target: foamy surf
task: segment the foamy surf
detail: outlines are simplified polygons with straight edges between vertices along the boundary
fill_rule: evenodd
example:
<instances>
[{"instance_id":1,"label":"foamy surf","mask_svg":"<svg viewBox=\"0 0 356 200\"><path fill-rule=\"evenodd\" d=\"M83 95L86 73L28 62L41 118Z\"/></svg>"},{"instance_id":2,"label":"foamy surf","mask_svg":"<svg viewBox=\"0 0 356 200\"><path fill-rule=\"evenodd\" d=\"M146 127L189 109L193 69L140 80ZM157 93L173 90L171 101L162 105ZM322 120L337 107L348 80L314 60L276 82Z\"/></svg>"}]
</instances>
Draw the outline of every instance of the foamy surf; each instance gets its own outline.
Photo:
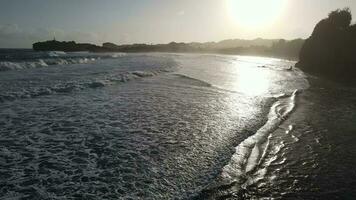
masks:
<instances>
[{"instance_id":1,"label":"foamy surf","mask_svg":"<svg viewBox=\"0 0 356 200\"><path fill-rule=\"evenodd\" d=\"M249 137L242 142L235 148L236 150L228 164L224 166L221 173L213 187L203 190L202 194L204 198L213 199L223 196L230 195L237 197L240 195L241 191L245 190L248 186L253 184L264 178L267 172L267 168L274 160L278 159L274 156L271 161L266 161L265 158L270 148L270 138L272 137L272 133L283 123L296 107L296 99L298 91L297 89L290 95L281 95L275 99L278 99L272 106L269 112L267 122L253 135ZM283 148L283 141L280 146L272 149L271 151L277 151L273 153L278 153L279 149ZM290 133L294 126L289 126L287 131ZM197 198L200 199L201 195Z\"/></svg>"},{"instance_id":2,"label":"foamy surf","mask_svg":"<svg viewBox=\"0 0 356 200\"><path fill-rule=\"evenodd\" d=\"M32 54L20 56L16 55L11 55L7 57L0 57L0 72L2 71L19 70L37 68L52 66L65 65L82 64L86 64L93 63L96 61L103 59L117 59L123 57L127 55L126 53L111 53L95 54L87 52L77 52L67 53L60 51L50 51L48 52L31 52Z\"/></svg>"},{"instance_id":3,"label":"foamy surf","mask_svg":"<svg viewBox=\"0 0 356 200\"><path fill-rule=\"evenodd\" d=\"M89 58L85 57L81 58L54 58L40 59L33 61L26 61L14 62L6 61L0 62L0 71L18 70L35 68L46 67L53 65L61 65L80 64L84 64L92 62L101 58L97 58L91 57L93 58L88 57Z\"/></svg>"},{"instance_id":4,"label":"foamy surf","mask_svg":"<svg viewBox=\"0 0 356 200\"><path fill-rule=\"evenodd\" d=\"M161 73L169 72L169 69L164 70L158 69L160 70L140 71L134 71L122 73L115 73L99 78L92 80L78 80L58 83L52 86L40 87L36 87L27 89L23 89L19 91L15 92L5 92L0 95L0 102L13 101L18 99L35 98L41 96L56 94L67 93L78 91L86 89L95 89L103 87L117 83L124 83L133 80L142 78L155 76Z\"/></svg>"},{"instance_id":5,"label":"foamy surf","mask_svg":"<svg viewBox=\"0 0 356 200\"><path fill-rule=\"evenodd\" d=\"M239 176L236 176L235 169L242 170L236 174L241 174L245 175L254 170L258 164L262 161L264 155L269 145L269 138L272 132L278 128L278 127L295 108L295 99L297 94L297 90L295 90L290 97L285 97L280 99L272 106L268 116L268 120L264 126L259 129L256 133L245 140L236 147L236 151L232 158L231 162L223 168L222 176L225 179L235 180L239 179ZM232 170L230 169L235 168Z\"/></svg>"},{"instance_id":6,"label":"foamy surf","mask_svg":"<svg viewBox=\"0 0 356 200\"><path fill-rule=\"evenodd\" d=\"M285 152L294 150L292 145L303 142L294 142L292 135L304 140L298 132L299 122L294 120L303 106L293 116L284 118L276 131L265 136L255 137L244 155L234 155L238 160L240 156L245 156L244 163L223 182L215 178L221 176L222 169L230 162L236 146L263 126L266 122L272 105L280 103L273 108L275 113L270 118L283 118L289 111L291 93L295 88L304 89L304 80L293 72L263 69L243 70L249 67L236 61L232 64L214 56L151 54L129 54L116 59L110 58L79 65L43 67L39 69L15 70L0 73L2 94L0 94L0 130L4 148L0 160L4 177L0 182L5 186L0 191L6 199L16 195L20 198L37 198L49 199L45 192L54 198L92 198L109 199L113 198L134 199L189 199L201 194L201 190L213 184L217 185L217 195L207 192L203 199L215 199L229 195L235 200L235 195L243 194L255 197L268 186L274 187L283 176L293 176L293 171L289 166L293 160ZM233 85L242 86L248 89L257 85L247 83L251 81L238 78L253 76L270 80L262 83L261 93L250 94L238 87L224 87ZM84 56L89 57L88 53L67 53L66 57ZM289 124L297 125L289 134L284 134ZM43 195L36 191L23 189L29 187L44 191ZM289 190L285 187L280 189L278 194ZM17 60L25 62L43 58ZM103 54L89 55L103 58ZM16 166L16 173L9 166ZM243 151L243 145L239 145L239 151ZM13 188L13 184L24 187ZM181 66L180 60L186 61Z\"/></svg>"}]
</instances>

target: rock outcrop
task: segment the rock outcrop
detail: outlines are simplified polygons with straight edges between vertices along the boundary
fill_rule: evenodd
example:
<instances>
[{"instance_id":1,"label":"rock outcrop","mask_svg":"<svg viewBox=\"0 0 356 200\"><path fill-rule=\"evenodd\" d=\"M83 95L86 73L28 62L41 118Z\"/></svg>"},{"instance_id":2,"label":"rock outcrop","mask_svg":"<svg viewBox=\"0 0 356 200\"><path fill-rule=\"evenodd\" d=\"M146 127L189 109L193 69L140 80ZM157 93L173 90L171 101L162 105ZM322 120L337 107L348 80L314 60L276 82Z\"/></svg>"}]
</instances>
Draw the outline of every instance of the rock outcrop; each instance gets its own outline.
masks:
<instances>
[{"instance_id":1,"label":"rock outcrop","mask_svg":"<svg viewBox=\"0 0 356 200\"><path fill-rule=\"evenodd\" d=\"M356 25L351 25L352 16L350 10L347 8L342 10L337 10L330 13L328 17L322 20L316 25L312 34L305 42L299 54L299 61L296 66L306 72L312 74L329 78L335 80L347 83L356 83Z\"/></svg>"},{"instance_id":2,"label":"rock outcrop","mask_svg":"<svg viewBox=\"0 0 356 200\"><path fill-rule=\"evenodd\" d=\"M65 42L67 41L61 41L51 40L49 41L41 42L37 42L33 44L33 50L40 51L55 51L74 52L81 51L100 52L106 52L111 50L104 47L101 47L96 45L84 43L77 43L73 41Z\"/></svg>"}]
</instances>

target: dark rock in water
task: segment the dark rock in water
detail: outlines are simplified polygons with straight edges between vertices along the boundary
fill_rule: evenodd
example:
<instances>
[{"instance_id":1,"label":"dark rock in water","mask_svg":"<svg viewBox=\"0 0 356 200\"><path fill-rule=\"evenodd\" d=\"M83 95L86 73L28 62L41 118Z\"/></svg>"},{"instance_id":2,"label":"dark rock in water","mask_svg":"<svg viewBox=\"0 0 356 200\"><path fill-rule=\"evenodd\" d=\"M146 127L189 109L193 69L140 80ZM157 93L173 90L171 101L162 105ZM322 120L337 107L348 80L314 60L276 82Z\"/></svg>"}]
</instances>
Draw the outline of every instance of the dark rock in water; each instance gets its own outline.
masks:
<instances>
[{"instance_id":1,"label":"dark rock in water","mask_svg":"<svg viewBox=\"0 0 356 200\"><path fill-rule=\"evenodd\" d=\"M89 82L89 87L92 88L96 88L103 87L106 85L102 82L98 81L90 83Z\"/></svg>"},{"instance_id":2,"label":"dark rock in water","mask_svg":"<svg viewBox=\"0 0 356 200\"><path fill-rule=\"evenodd\" d=\"M316 25L312 34L305 42L300 52L299 61L296 66L304 71L312 74L347 83L356 83L356 25L350 25L352 18L350 10L347 8L342 10L337 10L330 13L328 17L322 20Z\"/></svg>"},{"instance_id":3,"label":"dark rock in water","mask_svg":"<svg viewBox=\"0 0 356 200\"><path fill-rule=\"evenodd\" d=\"M60 93L68 93L74 90L75 89L77 88L73 85L63 85L65 86L60 86L52 88L53 91Z\"/></svg>"},{"instance_id":4,"label":"dark rock in water","mask_svg":"<svg viewBox=\"0 0 356 200\"><path fill-rule=\"evenodd\" d=\"M153 76L153 73L146 72L140 71L135 71L130 73L132 74L139 77L146 77Z\"/></svg>"},{"instance_id":5,"label":"dark rock in water","mask_svg":"<svg viewBox=\"0 0 356 200\"><path fill-rule=\"evenodd\" d=\"M0 67L0 71L7 71L11 70L11 67L5 65L1 65Z\"/></svg>"}]
</instances>

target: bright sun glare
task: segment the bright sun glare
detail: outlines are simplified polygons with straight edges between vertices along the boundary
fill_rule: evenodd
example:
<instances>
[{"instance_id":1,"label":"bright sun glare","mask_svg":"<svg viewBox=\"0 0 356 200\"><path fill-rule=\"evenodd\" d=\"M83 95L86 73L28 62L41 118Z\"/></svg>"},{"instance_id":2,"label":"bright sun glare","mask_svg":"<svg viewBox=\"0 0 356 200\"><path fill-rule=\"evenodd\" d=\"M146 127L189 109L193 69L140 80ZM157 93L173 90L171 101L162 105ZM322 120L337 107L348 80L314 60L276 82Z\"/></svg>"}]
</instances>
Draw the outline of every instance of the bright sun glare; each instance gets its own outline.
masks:
<instances>
[{"instance_id":1,"label":"bright sun glare","mask_svg":"<svg viewBox=\"0 0 356 200\"><path fill-rule=\"evenodd\" d=\"M227 0L227 4L229 12L229 14L237 25L244 27L244 28L257 29L267 26L276 21L281 14L284 8L286 0Z\"/></svg>"}]
</instances>

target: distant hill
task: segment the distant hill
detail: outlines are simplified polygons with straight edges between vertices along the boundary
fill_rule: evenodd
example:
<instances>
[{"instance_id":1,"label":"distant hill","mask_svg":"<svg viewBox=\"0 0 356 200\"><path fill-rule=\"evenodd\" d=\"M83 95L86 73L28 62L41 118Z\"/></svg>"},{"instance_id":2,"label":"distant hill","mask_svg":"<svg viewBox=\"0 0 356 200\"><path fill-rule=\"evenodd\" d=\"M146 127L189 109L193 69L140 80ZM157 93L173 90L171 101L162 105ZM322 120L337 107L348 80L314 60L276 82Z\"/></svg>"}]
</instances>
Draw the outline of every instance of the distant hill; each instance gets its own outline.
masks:
<instances>
[{"instance_id":1,"label":"distant hill","mask_svg":"<svg viewBox=\"0 0 356 200\"><path fill-rule=\"evenodd\" d=\"M356 83L356 25L351 25L352 16L350 10L348 8L341 10L336 10L330 13L328 17L322 20L316 25L312 34L305 42L300 52L300 59L296 66L309 73L347 83Z\"/></svg>"},{"instance_id":2,"label":"distant hill","mask_svg":"<svg viewBox=\"0 0 356 200\"><path fill-rule=\"evenodd\" d=\"M258 39L249 40L237 39L233 39L223 40L215 44L215 48L230 48L241 47L260 46L270 47L274 44L273 43L280 41L277 39L268 39L256 38Z\"/></svg>"},{"instance_id":3,"label":"distant hill","mask_svg":"<svg viewBox=\"0 0 356 200\"><path fill-rule=\"evenodd\" d=\"M62 42L54 40L42 42L37 42L33 44L33 49L37 51L82 51L105 52L180 52L203 53L219 53L230 54L253 55L281 57L291 59L297 59L299 51L305 40L299 39L289 41L281 39L264 39L258 38L253 40L233 39L216 42L196 43L198 42L186 43L181 43L173 42L166 44L139 44L117 45L113 43L107 42L100 46L89 44L75 43L74 41L66 42Z\"/></svg>"},{"instance_id":4,"label":"distant hill","mask_svg":"<svg viewBox=\"0 0 356 200\"><path fill-rule=\"evenodd\" d=\"M164 44L148 45L151 46L156 46L157 48L169 45L177 46L187 46L193 49L193 48L198 49L208 49L212 50L212 49L216 50L221 49L235 48L239 47L239 48L243 47L244 48L252 46L271 47L274 43L279 41L279 39L266 39L259 38L251 40L237 39L233 39L223 40L219 42L210 42L200 43L196 42L188 43L180 43L172 42L168 44ZM149 46L145 44L118 45L116 45L112 43L104 43L103 46L115 48L119 47L138 46L138 45L145 46Z\"/></svg>"}]
</instances>

